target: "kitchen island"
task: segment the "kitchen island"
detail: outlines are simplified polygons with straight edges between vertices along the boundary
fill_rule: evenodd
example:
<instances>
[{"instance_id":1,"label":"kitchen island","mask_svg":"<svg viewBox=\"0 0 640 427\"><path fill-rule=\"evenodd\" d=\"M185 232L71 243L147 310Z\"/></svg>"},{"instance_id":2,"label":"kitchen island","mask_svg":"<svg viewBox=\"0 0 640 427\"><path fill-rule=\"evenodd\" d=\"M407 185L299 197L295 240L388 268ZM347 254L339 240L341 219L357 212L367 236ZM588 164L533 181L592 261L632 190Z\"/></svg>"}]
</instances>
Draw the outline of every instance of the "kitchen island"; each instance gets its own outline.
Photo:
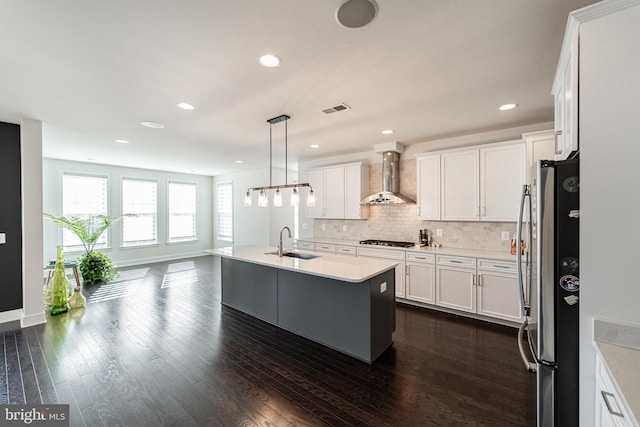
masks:
<instances>
[{"instance_id":1,"label":"kitchen island","mask_svg":"<svg viewBox=\"0 0 640 427\"><path fill-rule=\"evenodd\" d=\"M392 344L392 334L395 329L395 262L328 255L307 254L315 258L303 259L273 254L274 248L248 245L207 250L211 254L221 257L222 304L233 308L366 362L371 363Z\"/></svg>"}]
</instances>

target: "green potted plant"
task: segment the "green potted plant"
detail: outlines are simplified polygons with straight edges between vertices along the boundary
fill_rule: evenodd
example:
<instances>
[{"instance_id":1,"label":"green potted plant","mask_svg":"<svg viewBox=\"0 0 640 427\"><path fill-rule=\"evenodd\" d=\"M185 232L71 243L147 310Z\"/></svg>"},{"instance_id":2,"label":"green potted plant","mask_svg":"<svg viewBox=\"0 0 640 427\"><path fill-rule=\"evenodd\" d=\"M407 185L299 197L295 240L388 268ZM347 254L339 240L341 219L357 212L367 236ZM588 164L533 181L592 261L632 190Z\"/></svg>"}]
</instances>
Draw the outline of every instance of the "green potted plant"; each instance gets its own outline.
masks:
<instances>
[{"instance_id":1,"label":"green potted plant","mask_svg":"<svg viewBox=\"0 0 640 427\"><path fill-rule=\"evenodd\" d=\"M107 230L110 226L122 218L124 215L113 218L107 215L90 215L86 218L75 216L54 215L45 213L44 217L55 224L72 232L79 238L84 248L84 252L78 259L79 265L78 267L82 275L84 284L92 284L100 280L106 283L113 279L116 275L113 270L114 266L108 256L99 252L93 250L102 233Z\"/></svg>"}]
</instances>

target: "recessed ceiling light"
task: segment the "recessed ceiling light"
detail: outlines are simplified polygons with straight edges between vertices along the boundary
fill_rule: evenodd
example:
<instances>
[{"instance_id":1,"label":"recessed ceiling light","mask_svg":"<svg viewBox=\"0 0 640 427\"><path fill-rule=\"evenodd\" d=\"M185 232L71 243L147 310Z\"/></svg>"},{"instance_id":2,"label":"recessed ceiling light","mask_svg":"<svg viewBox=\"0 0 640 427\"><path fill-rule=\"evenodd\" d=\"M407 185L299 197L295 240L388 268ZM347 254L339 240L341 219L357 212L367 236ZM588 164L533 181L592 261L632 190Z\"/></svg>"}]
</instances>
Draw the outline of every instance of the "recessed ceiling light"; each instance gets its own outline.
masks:
<instances>
[{"instance_id":1,"label":"recessed ceiling light","mask_svg":"<svg viewBox=\"0 0 640 427\"><path fill-rule=\"evenodd\" d=\"M507 111L513 109L517 107L517 104L513 103L508 103L510 104L505 104L499 107L499 110L502 111Z\"/></svg>"},{"instance_id":2,"label":"recessed ceiling light","mask_svg":"<svg viewBox=\"0 0 640 427\"><path fill-rule=\"evenodd\" d=\"M235 163L240 164L244 163L243 162L242 160L236 160Z\"/></svg>"},{"instance_id":3,"label":"recessed ceiling light","mask_svg":"<svg viewBox=\"0 0 640 427\"><path fill-rule=\"evenodd\" d=\"M319 145L315 144L313 144L309 146L313 149L315 149L319 148Z\"/></svg>"},{"instance_id":4,"label":"recessed ceiling light","mask_svg":"<svg viewBox=\"0 0 640 427\"><path fill-rule=\"evenodd\" d=\"M145 121L141 122L141 125L146 127L151 128L159 129L164 128L164 125L156 122L148 121Z\"/></svg>"},{"instance_id":5,"label":"recessed ceiling light","mask_svg":"<svg viewBox=\"0 0 640 427\"><path fill-rule=\"evenodd\" d=\"M113 141L121 144L126 144L131 143L127 140L119 139L117 139Z\"/></svg>"},{"instance_id":6,"label":"recessed ceiling light","mask_svg":"<svg viewBox=\"0 0 640 427\"><path fill-rule=\"evenodd\" d=\"M278 56L271 54L265 54L261 56L260 55L259 61L263 66L268 67L276 67L280 66L281 62L281 60Z\"/></svg>"},{"instance_id":7,"label":"recessed ceiling light","mask_svg":"<svg viewBox=\"0 0 640 427\"><path fill-rule=\"evenodd\" d=\"M393 134L394 132L395 131L391 129L387 129L382 131L382 134L387 135Z\"/></svg>"},{"instance_id":8,"label":"recessed ceiling light","mask_svg":"<svg viewBox=\"0 0 640 427\"><path fill-rule=\"evenodd\" d=\"M177 107L184 110L193 110L195 107L191 104L185 102L181 102L181 103L176 104Z\"/></svg>"}]
</instances>

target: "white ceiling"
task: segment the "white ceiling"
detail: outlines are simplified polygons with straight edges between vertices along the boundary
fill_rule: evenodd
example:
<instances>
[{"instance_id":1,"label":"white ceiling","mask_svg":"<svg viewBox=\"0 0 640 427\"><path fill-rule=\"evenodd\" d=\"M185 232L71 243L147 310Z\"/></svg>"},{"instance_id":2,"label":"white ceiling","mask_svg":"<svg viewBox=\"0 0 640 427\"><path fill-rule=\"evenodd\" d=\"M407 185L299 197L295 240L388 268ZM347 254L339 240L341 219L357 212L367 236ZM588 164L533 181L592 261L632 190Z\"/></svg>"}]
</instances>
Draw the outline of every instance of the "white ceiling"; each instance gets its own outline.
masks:
<instances>
[{"instance_id":1,"label":"white ceiling","mask_svg":"<svg viewBox=\"0 0 640 427\"><path fill-rule=\"evenodd\" d=\"M136 167L212 175L268 166L269 126L265 120L285 113L292 117L288 124L289 162L370 150L375 144L396 140L405 144L553 120L553 103L550 92L568 13L594 0L377 0L379 13L369 25L359 29L343 28L334 17L341 0L122 0L100 1L72 0L0 0L0 120L17 123L24 117L44 121L44 155L49 157ZM274 158L280 164L284 151L284 124L273 126ZM280 68L268 69L258 64L257 58L265 52L275 53L284 60ZM352 109L327 116L319 111L344 102ZM496 107L511 101L520 105L516 110L501 113ZM139 124L146 120L164 123L165 129L148 129ZM182 111L174 105L184 101L196 105L193 111ZM389 127L397 132L389 137L380 133ZM129 139L130 144L116 144L113 139Z\"/></svg>"}]
</instances>

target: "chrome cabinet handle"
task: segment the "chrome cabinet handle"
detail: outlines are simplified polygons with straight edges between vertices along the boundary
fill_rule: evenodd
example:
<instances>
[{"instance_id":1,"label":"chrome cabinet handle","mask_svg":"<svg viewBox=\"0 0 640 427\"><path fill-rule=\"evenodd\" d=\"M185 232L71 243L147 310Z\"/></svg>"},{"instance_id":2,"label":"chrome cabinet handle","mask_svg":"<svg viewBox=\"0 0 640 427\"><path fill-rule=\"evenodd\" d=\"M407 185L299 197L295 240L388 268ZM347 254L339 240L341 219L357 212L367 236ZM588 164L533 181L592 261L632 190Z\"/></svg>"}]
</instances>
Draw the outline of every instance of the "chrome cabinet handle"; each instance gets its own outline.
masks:
<instances>
[{"instance_id":1,"label":"chrome cabinet handle","mask_svg":"<svg viewBox=\"0 0 640 427\"><path fill-rule=\"evenodd\" d=\"M498 268L508 269L512 267L509 266L501 265L493 265L493 267Z\"/></svg>"},{"instance_id":2,"label":"chrome cabinet handle","mask_svg":"<svg viewBox=\"0 0 640 427\"><path fill-rule=\"evenodd\" d=\"M617 403L616 396L613 394L609 392L603 391L601 391L605 404L610 414L616 416L624 418L624 414L612 408L612 404L610 403L610 399L612 399L614 403L615 401L615 405L618 409L619 405Z\"/></svg>"},{"instance_id":3,"label":"chrome cabinet handle","mask_svg":"<svg viewBox=\"0 0 640 427\"><path fill-rule=\"evenodd\" d=\"M472 286L476 286L476 276L475 273L472 277Z\"/></svg>"},{"instance_id":4,"label":"chrome cabinet handle","mask_svg":"<svg viewBox=\"0 0 640 427\"><path fill-rule=\"evenodd\" d=\"M477 286L482 286L482 274L478 274L477 282Z\"/></svg>"},{"instance_id":5,"label":"chrome cabinet handle","mask_svg":"<svg viewBox=\"0 0 640 427\"><path fill-rule=\"evenodd\" d=\"M454 263L461 264L464 262L457 260L449 260L449 262Z\"/></svg>"}]
</instances>

